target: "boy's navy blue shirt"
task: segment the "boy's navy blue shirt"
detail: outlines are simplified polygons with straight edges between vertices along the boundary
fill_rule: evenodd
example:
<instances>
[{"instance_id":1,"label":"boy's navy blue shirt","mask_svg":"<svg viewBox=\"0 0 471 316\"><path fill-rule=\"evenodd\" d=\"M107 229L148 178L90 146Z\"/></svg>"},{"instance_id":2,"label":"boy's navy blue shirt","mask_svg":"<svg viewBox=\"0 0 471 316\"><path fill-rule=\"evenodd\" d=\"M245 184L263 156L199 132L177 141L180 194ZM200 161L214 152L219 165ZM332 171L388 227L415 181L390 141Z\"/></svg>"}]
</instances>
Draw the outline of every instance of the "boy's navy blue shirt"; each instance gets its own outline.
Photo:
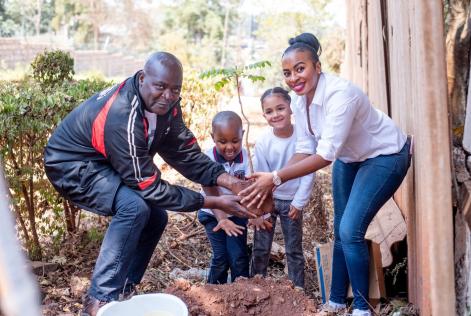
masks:
<instances>
[{"instance_id":1,"label":"boy's navy blue shirt","mask_svg":"<svg viewBox=\"0 0 471 316\"><path fill-rule=\"evenodd\" d=\"M204 153L212 160L220 164L228 174L243 180L250 174L250 170L248 160L248 155L247 151L243 148L233 161L227 161L217 150L215 146ZM223 187L217 186L221 194L232 194L231 191ZM213 212L209 209L204 208L200 210L209 214L213 215ZM200 192L204 195L206 194L203 191Z\"/></svg>"}]
</instances>

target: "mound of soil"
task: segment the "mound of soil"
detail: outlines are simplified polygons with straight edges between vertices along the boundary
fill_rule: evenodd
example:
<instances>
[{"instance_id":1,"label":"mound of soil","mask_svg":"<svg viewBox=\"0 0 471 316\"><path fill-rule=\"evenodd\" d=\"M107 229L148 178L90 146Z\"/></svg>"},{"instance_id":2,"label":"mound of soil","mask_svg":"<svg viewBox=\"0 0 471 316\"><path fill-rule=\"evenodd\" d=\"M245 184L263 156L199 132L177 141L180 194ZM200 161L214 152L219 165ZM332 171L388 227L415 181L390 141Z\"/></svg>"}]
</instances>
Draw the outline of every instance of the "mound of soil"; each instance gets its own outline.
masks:
<instances>
[{"instance_id":1,"label":"mound of soil","mask_svg":"<svg viewBox=\"0 0 471 316\"><path fill-rule=\"evenodd\" d=\"M230 284L218 285L204 284L206 285L191 285L187 280L181 279L177 280L164 291L167 293L172 294L180 298L187 304L191 316L218 316L222 315L229 316L255 315L286 316L303 316L314 315L316 310L316 305L314 301L310 299L300 291L294 289L292 283L286 279L276 280L269 278L257 277L250 279L240 278L235 282Z\"/></svg>"}]
</instances>

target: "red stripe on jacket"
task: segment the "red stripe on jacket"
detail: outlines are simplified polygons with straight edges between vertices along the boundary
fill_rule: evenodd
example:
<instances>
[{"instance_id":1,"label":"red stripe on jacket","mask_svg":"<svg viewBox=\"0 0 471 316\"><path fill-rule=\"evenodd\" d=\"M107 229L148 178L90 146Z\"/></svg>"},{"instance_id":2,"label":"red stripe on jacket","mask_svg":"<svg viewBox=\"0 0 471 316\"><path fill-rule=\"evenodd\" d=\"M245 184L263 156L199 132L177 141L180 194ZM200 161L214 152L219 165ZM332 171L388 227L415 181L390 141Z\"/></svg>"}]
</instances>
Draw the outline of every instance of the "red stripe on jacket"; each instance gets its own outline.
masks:
<instances>
[{"instance_id":1,"label":"red stripe on jacket","mask_svg":"<svg viewBox=\"0 0 471 316\"><path fill-rule=\"evenodd\" d=\"M157 174L154 174L154 175L141 182L138 183L138 185L141 190L145 190L148 187L156 180Z\"/></svg>"},{"instance_id":2,"label":"red stripe on jacket","mask_svg":"<svg viewBox=\"0 0 471 316\"><path fill-rule=\"evenodd\" d=\"M197 140L194 136L185 146L185 147L189 147L197 142Z\"/></svg>"},{"instance_id":3,"label":"red stripe on jacket","mask_svg":"<svg viewBox=\"0 0 471 316\"><path fill-rule=\"evenodd\" d=\"M119 92L124 85L126 81L123 81L118 88L106 103L97 116L94 121L92 127L92 146L105 157L107 157L105 146L104 133L104 128L108 113Z\"/></svg>"}]
</instances>

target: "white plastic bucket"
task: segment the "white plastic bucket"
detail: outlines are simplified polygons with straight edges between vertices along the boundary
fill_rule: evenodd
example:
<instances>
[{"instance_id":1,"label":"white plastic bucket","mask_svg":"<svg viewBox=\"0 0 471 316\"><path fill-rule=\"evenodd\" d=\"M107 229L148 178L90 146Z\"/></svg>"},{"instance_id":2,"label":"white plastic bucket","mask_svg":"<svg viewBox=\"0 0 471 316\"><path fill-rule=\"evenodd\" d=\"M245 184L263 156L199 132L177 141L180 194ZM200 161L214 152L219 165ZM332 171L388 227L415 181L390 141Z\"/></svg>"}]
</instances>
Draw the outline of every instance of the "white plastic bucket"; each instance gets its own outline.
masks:
<instances>
[{"instance_id":1,"label":"white plastic bucket","mask_svg":"<svg viewBox=\"0 0 471 316\"><path fill-rule=\"evenodd\" d=\"M111 302L99 309L97 316L188 316L188 310L184 302L176 296L162 293L150 294L136 295L128 300L120 302Z\"/></svg>"}]
</instances>

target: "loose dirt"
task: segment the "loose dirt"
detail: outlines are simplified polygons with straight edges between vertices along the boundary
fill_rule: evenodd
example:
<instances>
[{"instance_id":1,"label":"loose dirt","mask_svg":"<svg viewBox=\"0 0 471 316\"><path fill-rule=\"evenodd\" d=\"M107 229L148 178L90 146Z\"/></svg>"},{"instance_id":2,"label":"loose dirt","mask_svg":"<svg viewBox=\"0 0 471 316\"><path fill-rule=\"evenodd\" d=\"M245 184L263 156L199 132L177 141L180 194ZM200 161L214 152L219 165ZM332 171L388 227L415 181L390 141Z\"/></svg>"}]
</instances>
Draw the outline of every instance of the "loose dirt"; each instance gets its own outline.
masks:
<instances>
[{"instance_id":1,"label":"loose dirt","mask_svg":"<svg viewBox=\"0 0 471 316\"><path fill-rule=\"evenodd\" d=\"M192 285L186 280L180 279L166 289L165 292L180 297L189 307L190 316L218 316L222 315L229 316L255 315L286 316L301 316L314 315L317 305L313 300L309 298L300 291L294 289L292 283L286 279L278 280L270 278L262 278L258 276L252 279L241 278L230 284L218 285Z\"/></svg>"}]
</instances>

